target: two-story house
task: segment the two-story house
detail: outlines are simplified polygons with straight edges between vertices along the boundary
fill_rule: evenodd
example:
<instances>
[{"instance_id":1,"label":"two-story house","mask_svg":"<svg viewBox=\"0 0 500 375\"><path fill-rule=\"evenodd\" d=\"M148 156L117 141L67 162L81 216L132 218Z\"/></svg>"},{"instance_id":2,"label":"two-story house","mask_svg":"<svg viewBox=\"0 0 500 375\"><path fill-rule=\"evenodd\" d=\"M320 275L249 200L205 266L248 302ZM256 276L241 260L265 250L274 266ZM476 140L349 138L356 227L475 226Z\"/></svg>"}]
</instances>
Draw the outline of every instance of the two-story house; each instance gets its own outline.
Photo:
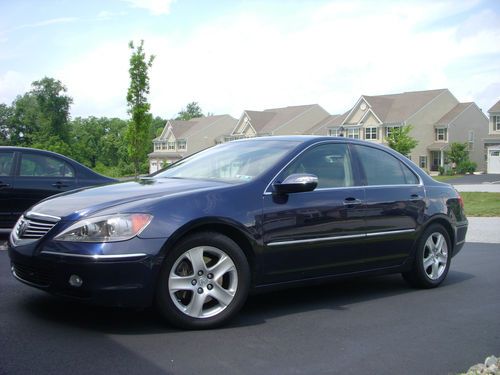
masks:
<instances>
[{"instance_id":1,"label":"two-story house","mask_svg":"<svg viewBox=\"0 0 500 375\"><path fill-rule=\"evenodd\" d=\"M484 138L484 142L487 160L487 173L496 174L500 174L500 99L488 110L489 118L488 136Z\"/></svg>"},{"instance_id":2,"label":"two-story house","mask_svg":"<svg viewBox=\"0 0 500 375\"><path fill-rule=\"evenodd\" d=\"M432 171L437 171L440 166L444 166L446 154L452 142L467 142L469 146L470 159L478 164L478 170L484 170L485 166L483 147L481 143L487 132L487 118L475 103L460 103L451 93L448 89L408 92L395 94L372 96L362 95L351 109L342 115L330 118L329 123L314 134L348 137L367 140L380 143L386 143L388 137L395 128L411 125L412 129L410 135L419 142L409 157L422 168Z\"/></svg>"},{"instance_id":3,"label":"two-story house","mask_svg":"<svg viewBox=\"0 0 500 375\"><path fill-rule=\"evenodd\" d=\"M215 145L215 140L225 134L228 134L235 126L238 120L228 115L217 115L191 119L190 121L168 120L160 136L153 140L153 152L149 154L149 167L150 173L155 172L165 166L185 157L209 147Z\"/></svg>"},{"instance_id":4,"label":"two-story house","mask_svg":"<svg viewBox=\"0 0 500 375\"><path fill-rule=\"evenodd\" d=\"M236 139L261 136L282 135L293 135L310 134L309 129L319 123L331 116L327 111L317 104L310 105L288 106L289 107L267 109L262 111L245 110L231 133L219 139L218 142L225 142Z\"/></svg>"}]
</instances>

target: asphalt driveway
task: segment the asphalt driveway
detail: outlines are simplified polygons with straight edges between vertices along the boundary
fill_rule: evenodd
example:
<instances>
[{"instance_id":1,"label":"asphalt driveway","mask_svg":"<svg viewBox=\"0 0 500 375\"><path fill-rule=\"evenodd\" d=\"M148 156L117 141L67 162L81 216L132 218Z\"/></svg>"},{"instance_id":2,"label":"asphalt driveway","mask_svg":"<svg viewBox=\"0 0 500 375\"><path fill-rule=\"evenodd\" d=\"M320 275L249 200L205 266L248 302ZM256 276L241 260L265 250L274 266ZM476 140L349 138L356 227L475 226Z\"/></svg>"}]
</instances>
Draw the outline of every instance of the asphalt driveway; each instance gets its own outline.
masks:
<instances>
[{"instance_id":1,"label":"asphalt driveway","mask_svg":"<svg viewBox=\"0 0 500 375\"><path fill-rule=\"evenodd\" d=\"M457 373L482 360L489 354L500 354L500 271L500 249L497 244L468 244L453 262L451 272L442 287L431 290L409 289L398 275L342 281L316 287L303 288L252 297L238 317L226 328L209 331L178 331L165 324L151 311L138 312L89 306L65 302L19 283L10 276L7 252L0 252L0 374L100 374L104 373L151 374L371 374L442 374Z\"/></svg>"}]
</instances>

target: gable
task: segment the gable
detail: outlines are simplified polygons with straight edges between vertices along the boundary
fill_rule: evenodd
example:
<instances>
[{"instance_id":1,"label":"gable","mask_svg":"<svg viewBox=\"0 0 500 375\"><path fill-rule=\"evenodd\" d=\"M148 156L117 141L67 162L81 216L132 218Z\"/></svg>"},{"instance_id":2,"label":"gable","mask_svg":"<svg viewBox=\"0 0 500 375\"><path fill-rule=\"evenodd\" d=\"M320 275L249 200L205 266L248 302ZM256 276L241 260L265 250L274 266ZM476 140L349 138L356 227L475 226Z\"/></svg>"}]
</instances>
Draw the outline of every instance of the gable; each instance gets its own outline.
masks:
<instances>
[{"instance_id":1,"label":"gable","mask_svg":"<svg viewBox=\"0 0 500 375\"><path fill-rule=\"evenodd\" d=\"M343 124L358 124L366 114L370 107L367 101L362 97L361 97L347 116L344 121Z\"/></svg>"}]
</instances>

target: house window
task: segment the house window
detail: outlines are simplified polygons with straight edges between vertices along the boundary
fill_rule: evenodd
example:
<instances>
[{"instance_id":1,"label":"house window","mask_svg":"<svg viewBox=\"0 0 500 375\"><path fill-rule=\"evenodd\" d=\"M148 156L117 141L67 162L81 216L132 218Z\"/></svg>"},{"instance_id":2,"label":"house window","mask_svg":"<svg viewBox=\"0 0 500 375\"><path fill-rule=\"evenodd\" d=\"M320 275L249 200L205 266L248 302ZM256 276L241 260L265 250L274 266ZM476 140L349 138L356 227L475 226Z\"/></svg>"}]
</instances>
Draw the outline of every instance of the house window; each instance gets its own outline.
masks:
<instances>
[{"instance_id":1,"label":"house window","mask_svg":"<svg viewBox=\"0 0 500 375\"><path fill-rule=\"evenodd\" d=\"M333 128L328 130L328 135L331 136L337 137L340 136L339 133L339 128Z\"/></svg>"},{"instance_id":2,"label":"house window","mask_svg":"<svg viewBox=\"0 0 500 375\"><path fill-rule=\"evenodd\" d=\"M184 140L180 140L178 141L177 142L177 146L178 150L186 150L186 141Z\"/></svg>"},{"instance_id":3,"label":"house window","mask_svg":"<svg viewBox=\"0 0 500 375\"><path fill-rule=\"evenodd\" d=\"M446 142L447 140L447 129L445 128L438 128L436 129L435 130L435 140L438 141L442 141Z\"/></svg>"},{"instance_id":4,"label":"house window","mask_svg":"<svg viewBox=\"0 0 500 375\"><path fill-rule=\"evenodd\" d=\"M498 116L492 116L493 120L493 127L494 131L500 131L500 116L496 115Z\"/></svg>"},{"instance_id":5,"label":"house window","mask_svg":"<svg viewBox=\"0 0 500 375\"><path fill-rule=\"evenodd\" d=\"M391 135L394 129L399 129L402 127L398 126L393 126L395 127L386 127L385 130L385 138L389 138Z\"/></svg>"},{"instance_id":6,"label":"house window","mask_svg":"<svg viewBox=\"0 0 500 375\"><path fill-rule=\"evenodd\" d=\"M377 135L377 128L375 127L368 127L370 128L365 128L365 139L368 140L375 140L378 138Z\"/></svg>"},{"instance_id":7,"label":"house window","mask_svg":"<svg viewBox=\"0 0 500 375\"><path fill-rule=\"evenodd\" d=\"M427 168L427 156L419 156L419 164L420 168L425 169Z\"/></svg>"},{"instance_id":8,"label":"house window","mask_svg":"<svg viewBox=\"0 0 500 375\"><path fill-rule=\"evenodd\" d=\"M359 128L349 128L351 129L347 129L347 135L346 133L347 138L351 138L358 139L360 138L360 132Z\"/></svg>"},{"instance_id":9,"label":"house window","mask_svg":"<svg viewBox=\"0 0 500 375\"><path fill-rule=\"evenodd\" d=\"M167 149L170 150L175 150L176 144L176 142L174 141L169 141L167 144Z\"/></svg>"},{"instance_id":10,"label":"house window","mask_svg":"<svg viewBox=\"0 0 500 375\"><path fill-rule=\"evenodd\" d=\"M468 149L469 151L473 151L474 145L475 135L473 130L469 130L468 135Z\"/></svg>"},{"instance_id":11,"label":"house window","mask_svg":"<svg viewBox=\"0 0 500 375\"><path fill-rule=\"evenodd\" d=\"M166 150L166 144L167 143L163 142L161 144L161 150Z\"/></svg>"}]
</instances>

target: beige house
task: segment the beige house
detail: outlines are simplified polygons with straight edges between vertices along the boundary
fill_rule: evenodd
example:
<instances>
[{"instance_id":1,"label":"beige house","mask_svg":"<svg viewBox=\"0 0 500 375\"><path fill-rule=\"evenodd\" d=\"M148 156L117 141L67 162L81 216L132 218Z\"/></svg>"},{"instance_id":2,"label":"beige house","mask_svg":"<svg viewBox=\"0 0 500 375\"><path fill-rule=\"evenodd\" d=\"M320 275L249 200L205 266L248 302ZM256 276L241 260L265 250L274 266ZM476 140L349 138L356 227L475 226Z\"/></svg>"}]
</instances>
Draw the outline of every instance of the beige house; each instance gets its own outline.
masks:
<instances>
[{"instance_id":1,"label":"beige house","mask_svg":"<svg viewBox=\"0 0 500 375\"><path fill-rule=\"evenodd\" d=\"M500 174L500 100L495 104L488 110L489 116L489 121L488 134L484 139L484 143L486 155L487 169L487 173Z\"/></svg>"},{"instance_id":2,"label":"beige house","mask_svg":"<svg viewBox=\"0 0 500 375\"><path fill-rule=\"evenodd\" d=\"M487 126L488 120L475 103L460 103L451 93L448 89L408 92L396 94L373 96L362 95L352 108L341 116L333 116L327 121L326 125L314 130L313 134L350 137L380 143L385 143L387 138L395 128L412 125L411 136L417 140L418 144L409 157L422 168L432 171L437 171L440 166L444 166L446 152L452 142L468 142L471 160L477 163L479 170L485 170L485 161L482 140L487 135Z\"/></svg>"},{"instance_id":3,"label":"beige house","mask_svg":"<svg viewBox=\"0 0 500 375\"><path fill-rule=\"evenodd\" d=\"M317 124L332 116L327 111L317 104L310 105L291 106L287 107L267 109L262 111L245 110L234 128L230 133L218 139L219 143L241 138L276 135L293 135L310 134L309 130Z\"/></svg>"},{"instance_id":4,"label":"beige house","mask_svg":"<svg viewBox=\"0 0 500 375\"><path fill-rule=\"evenodd\" d=\"M153 140L154 147L153 152L149 154L149 169L150 173L155 172L163 167L180 159L214 145L216 139L231 132L237 123L236 119L228 115L218 115L192 119L188 121L168 120L160 136Z\"/></svg>"}]
</instances>

